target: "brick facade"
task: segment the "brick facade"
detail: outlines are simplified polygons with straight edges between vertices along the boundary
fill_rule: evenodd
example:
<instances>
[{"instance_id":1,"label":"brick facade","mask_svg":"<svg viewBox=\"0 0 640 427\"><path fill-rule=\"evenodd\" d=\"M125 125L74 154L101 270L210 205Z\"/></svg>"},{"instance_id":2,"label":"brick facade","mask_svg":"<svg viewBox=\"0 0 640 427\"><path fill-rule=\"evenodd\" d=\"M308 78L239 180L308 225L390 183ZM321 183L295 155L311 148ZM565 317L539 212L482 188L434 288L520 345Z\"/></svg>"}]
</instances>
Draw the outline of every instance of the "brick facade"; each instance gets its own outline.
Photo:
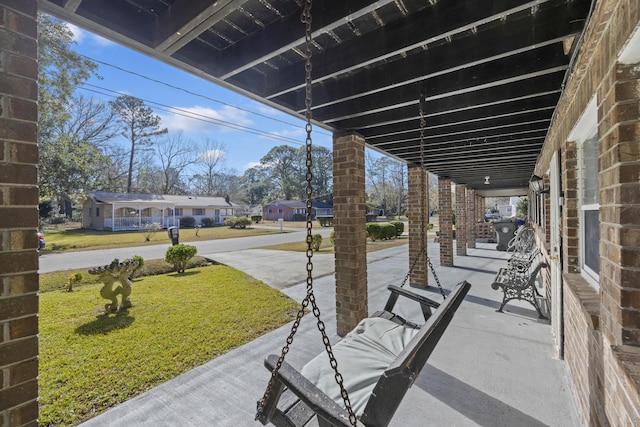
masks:
<instances>
[{"instance_id":1,"label":"brick facade","mask_svg":"<svg viewBox=\"0 0 640 427\"><path fill-rule=\"evenodd\" d=\"M456 254L459 256L466 256L467 242L467 223L466 214L467 210L466 201L466 185L455 184L456 204Z\"/></svg>"},{"instance_id":2,"label":"brick facade","mask_svg":"<svg viewBox=\"0 0 640 427\"><path fill-rule=\"evenodd\" d=\"M428 287L428 269L426 261L428 240L426 229L421 229L423 223L426 227L429 222L429 204L428 200L427 183L428 176L421 166L408 166L408 216L409 222L408 226L409 242L410 285L413 287L424 288Z\"/></svg>"},{"instance_id":3,"label":"brick facade","mask_svg":"<svg viewBox=\"0 0 640 427\"><path fill-rule=\"evenodd\" d=\"M548 170L553 153L559 152L561 157L561 178L564 201L561 212L564 333L564 354L576 394L579 410L585 425L606 426L640 425L640 340L640 194L640 64L618 63L618 57L628 45L634 31L640 31L640 4L635 0L602 0L595 3L578 56L568 79L546 142L536 167L536 174L542 176ZM595 95L597 109L599 211L600 233L600 269L597 287L591 286L580 272L581 229L578 185L580 181L577 143L569 140L572 131ZM548 226L538 230L543 246L549 241ZM545 199L544 225L548 224L548 195ZM632 46L636 59L640 48L637 44Z\"/></svg>"},{"instance_id":4,"label":"brick facade","mask_svg":"<svg viewBox=\"0 0 640 427\"><path fill-rule=\"evenodd\" d=\"M38 223L38 210L37 170L38 160L37 133L37 31L36 16L37 2L33 0L4 1L0 7L0 78L4 83L0 89L0 368L0 426L37 426L38 408L37 400L38 392L38 318L38 259L36 234Z\"/></svg>"},{"instance_id":5,"label":"brick facade","mask_svg":"<svg viewBox=\"0 0 640 427\"><path fill-rule=\"evenodd\" d=\"M366 255L366 204L364 154L364 139L356 135L335 135L333 142L333 164L335 255L336 308L337 333L342 336L354 329L360 321L368 315L367 272Z\"/></svg>"},{"instance_id":6,"label":"brick facade","mask_svg":"<svg viewBox=\"0 0 640 427\"><path fill-rule=\"evenodd\" d=\"M452 213L451 179L441 177L438 182L439 202L439 224L440 262L442 266L452 266L453 262Z\"/></svg>"},{"instance_id":7,"label":"brick facade","mask_svg":"<svg viewBox=\"0 0 640 427\"><path fill-rule=\"evenodd\" d=\"M477 222L481 218L477 218L475 205L476 199L475 189L467 189L466 199L467 207L467 248L476 248L476 244L477 234L476 226Z\"/></svg>"}]
</instances>

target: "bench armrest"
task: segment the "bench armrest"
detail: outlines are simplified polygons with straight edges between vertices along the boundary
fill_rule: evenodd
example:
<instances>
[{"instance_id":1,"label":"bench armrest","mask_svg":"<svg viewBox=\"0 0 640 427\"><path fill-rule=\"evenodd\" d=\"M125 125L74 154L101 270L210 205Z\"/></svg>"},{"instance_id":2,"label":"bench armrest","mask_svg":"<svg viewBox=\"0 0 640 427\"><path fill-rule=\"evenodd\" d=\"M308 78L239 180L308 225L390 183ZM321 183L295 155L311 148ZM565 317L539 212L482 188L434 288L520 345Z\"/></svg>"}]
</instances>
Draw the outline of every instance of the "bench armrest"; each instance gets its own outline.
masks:
<instances>
[{"instance_id":1,"label":"bench armrest","mask_svg":"<svg viewBox=\"0 0 640 427\"><path fill-rule=\"evenodd\" d=\"M287 362L283 362L276 379L283 384L303 402L316 413L318 417L327 421L332 425L350 427L349 416L348 412L318 388ZM273 355L269 355L265 360L264 365L273 372L279 356ZM259 420L265 424L270 420Z\"/></svg>"}]
</instances>

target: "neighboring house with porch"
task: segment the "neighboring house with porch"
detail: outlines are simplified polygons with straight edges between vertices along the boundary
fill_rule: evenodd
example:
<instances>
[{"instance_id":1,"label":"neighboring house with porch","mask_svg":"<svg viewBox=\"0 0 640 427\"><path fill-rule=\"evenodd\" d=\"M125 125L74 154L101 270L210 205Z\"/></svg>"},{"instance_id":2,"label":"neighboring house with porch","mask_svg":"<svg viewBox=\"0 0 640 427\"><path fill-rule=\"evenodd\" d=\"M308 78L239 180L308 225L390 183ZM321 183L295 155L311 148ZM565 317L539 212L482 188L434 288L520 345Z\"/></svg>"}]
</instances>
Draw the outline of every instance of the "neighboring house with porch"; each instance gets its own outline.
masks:
<instances>
[{"instance_id":1,"label":"neighboring house with porch","mask_svg":"<svg viewBox=\"0 0 640 427\"><path fill-rule=\"evenodd\" d=\"M277 200L269 204L263 206L262 210L263 220L277 220L281 218L286 221L302 221L306 219L306 201ZM333 206L330 204L319 202L312 202L312 219L314 219L318 216L333 216Z\"/></svg>"},{"instance_id":2,"label":"neighboring house with porch","mask_svg":"<svg viewBox=\"0 0 640 427\"><path fill-rule=\"evenodd\" d=\"M123 193L101 192L89 192L83 206L82 213L82 227L103 230L134 230L142 228L147 224L158 223L163 228L174 226L180 226L180 220L185 217L194 217L196 225L202 224L203 218L212 218L214 226L222 224L226 218L234 216L237 205L222 197L210 197L167 195Z\"/></svg>"}]
</instances>

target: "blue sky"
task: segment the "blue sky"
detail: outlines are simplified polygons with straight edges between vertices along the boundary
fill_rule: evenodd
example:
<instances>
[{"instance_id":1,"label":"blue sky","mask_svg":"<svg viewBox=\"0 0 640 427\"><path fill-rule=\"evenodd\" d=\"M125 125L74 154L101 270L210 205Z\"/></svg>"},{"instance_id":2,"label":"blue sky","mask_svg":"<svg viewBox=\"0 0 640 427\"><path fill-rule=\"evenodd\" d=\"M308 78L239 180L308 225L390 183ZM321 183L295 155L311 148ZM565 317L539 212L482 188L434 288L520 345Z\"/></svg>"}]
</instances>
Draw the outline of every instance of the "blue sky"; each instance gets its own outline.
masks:
<instances>
[{"instance_id":1,"label":"blue sky","mask_svg":"<svg viewBox=\"0 0 640 427\"><path fill-rule=\"evenodd\" d=\"M237 170L238 175L242 175L246 169L255 165L274 146L286 144L295 147L304 146L304 123L300 120L188 73L119 45L67 23L77 44L73 47L77 52L99 63L99 73L102 79L92 78L77 93L107 101L115 99L119 94L127 94L143 99L162 119L162 127L167 127L170 133L182 132L184 139L189 139L198 144L208 138L222 144L226 147L224 168ZM315 126L312 143L331 149L332 143L330 132ZM286 141L268 138L265 134L294 139Z\"/></svg>"}]
</instances>

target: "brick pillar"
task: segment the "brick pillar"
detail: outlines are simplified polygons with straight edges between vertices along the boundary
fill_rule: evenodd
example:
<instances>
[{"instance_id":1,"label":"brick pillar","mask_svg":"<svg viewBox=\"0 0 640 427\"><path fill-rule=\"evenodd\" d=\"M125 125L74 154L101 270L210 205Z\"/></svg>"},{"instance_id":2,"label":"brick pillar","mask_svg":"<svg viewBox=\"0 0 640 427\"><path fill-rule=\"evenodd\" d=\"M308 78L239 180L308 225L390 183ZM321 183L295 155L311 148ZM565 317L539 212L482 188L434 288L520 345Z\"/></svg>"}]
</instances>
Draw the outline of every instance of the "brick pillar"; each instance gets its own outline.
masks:
<instances>
[{"instance_id":1,"label":"brick pillar","mask_svg":"<svg viewBox=\"0 0 640 427\"><path fill-rule=\"evenodd\" d=\"M456 184L455 189L456 187L456 254L459 256L467 256L467 233L466 202L466 185Z\"/></svg>"},{"instance_id":2,"label":"brick pillar","mask_svg":"<svg viewBox=\"0 0 640 427\"><path fill-rule=\"evenodd\" d=\"M0 153L0 426L37 425L38 409L37 399L38 395L38 317L38 259L36 234L38 223L38 199L37 176L38 155L37 138L37 47L36 0L0 2L0 81Z\"/></svg>"},{"instance_id":3,"label":"brick pillar","mask_svg":"<svg viewBox=\"0 0 640 427\"><path fill-rule=\"evenodd\" d=\"M408 229L409 237L409 268L413 267L410 277L410 284L412 287L425 288L428 286L428 269L426 261L426 253L428 241L427 230L421 230L421 223L427 226L429 222L428 187L427 183L428 177L425 171L423 183L422 167L414 165L408 167L408 213L409 225ZM416 261L420 254L423 247L426 251L421 258ZM424 203L425 208L423 212L421 202L423 195L425 199ZM421 239L421 234L424 239Z\"/></svg>"},{"instance_id":4,"label":"brick pillar","mask_svg":"<svg viewBox=\"0 0 640 427\"><path fill-rule=\"evenodd\" d=\"M476 201L475 189L467 189L466 201L467 203L467 248L476 248L476 242L477 236L476 227L477 219L475 203Z\"/></svg>"},{"instance_id":5,"label":"brick pillar","mask_svg":"<svg viewBox=\"0 0 640 427\"><path fill-rule=\"evenodd\" d=\"M485 200L482 196L476 195L476 213L478 220L483 221L485 220L485 213L486 211Z\"/></svg>"},{"instance_id":6,"label":"brick pillar","mask_svg":"<svg viewBox=\"0 0 640 427\"><path fill-rule=\"evenodd\" d=\"M568 141L562 145L561 157L562 161L561 169L562 171L562 186L564 194L564 199L562 209L562 233L563 269L564 273L580 273L579 254L579 242L578 177L577 146L576 142ZM533 195L530 197L537 197Z\"/></svg>"},{"instance_id":7,"label":"brick pillar","mask_svg":"<svg viewBox=\"0 0 640 427\"><path fill-rule=\"evenodd\" d=\"M601 309L602 331L612 345L640 345L640 316L637 309L640 291L640 199L640 110L638 106L638 89L640 85L640 68L638 64L630 65L617 64L613 94L604 98L600 108L602 115L599 131L599 172L600 266L599 282L601 291Z\"/></svg>"},{"instance_id":8,"label":"brick pillar","mask_svg":"<svg viewBox=\"0 0 640 427\"><path fill-rule=\"evenodd\" d=\"M345 135L334 135L333 146L334 224L335 238L335 266L337 334L342 336L351 331L368 313L367 273L366 254L366 220L364 146L365 140L358 135L349 134Z\"/></svg>"},{"instance_id":9,"label":"brick pillar","mask_svg":"<svg viewBox=\"0 0 640 427\"><path fill-rule=\"evenodd\" d=\"M439 200L439 225L440 261L441 265L446 266L453 266L453 251L452 228L452 208L451 185L451 179L440 177L438 182Z\"/></svg>"}]
</instances>

